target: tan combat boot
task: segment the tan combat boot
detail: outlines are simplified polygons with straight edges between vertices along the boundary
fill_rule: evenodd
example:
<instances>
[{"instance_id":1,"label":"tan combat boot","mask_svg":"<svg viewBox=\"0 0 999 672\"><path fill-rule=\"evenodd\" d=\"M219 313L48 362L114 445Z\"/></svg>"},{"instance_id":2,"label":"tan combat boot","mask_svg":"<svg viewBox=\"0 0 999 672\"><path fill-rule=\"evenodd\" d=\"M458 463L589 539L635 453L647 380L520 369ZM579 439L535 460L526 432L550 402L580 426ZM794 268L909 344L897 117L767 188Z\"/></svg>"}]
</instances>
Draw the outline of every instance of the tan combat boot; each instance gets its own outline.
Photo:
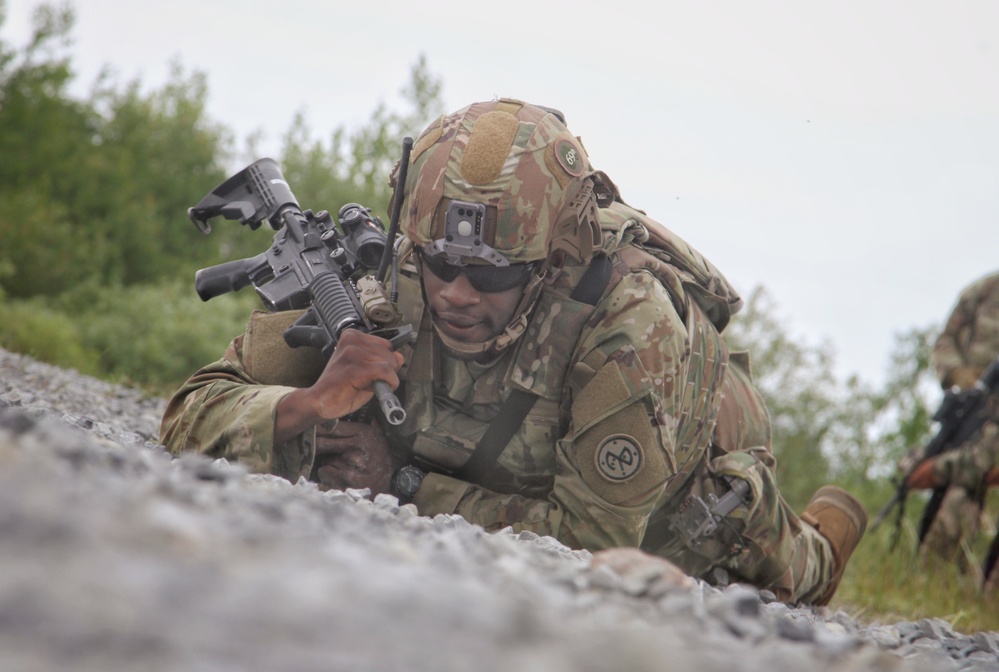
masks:
<instances>
[{"instance_id":1,"label":"tan combat boot","mask_svg":"<svg viewBox=\"0 0 999 672\"><path fill-rule=\"evenodd\" d=\"M816 491L800 518L814 527L830 544L834 558L834 575L826 590L813 604L819 606L828 604L839 585L848 560L865 532L867 523L867 513L859 501L840 487L827 484Z\"/></svg>"}]
</instances>

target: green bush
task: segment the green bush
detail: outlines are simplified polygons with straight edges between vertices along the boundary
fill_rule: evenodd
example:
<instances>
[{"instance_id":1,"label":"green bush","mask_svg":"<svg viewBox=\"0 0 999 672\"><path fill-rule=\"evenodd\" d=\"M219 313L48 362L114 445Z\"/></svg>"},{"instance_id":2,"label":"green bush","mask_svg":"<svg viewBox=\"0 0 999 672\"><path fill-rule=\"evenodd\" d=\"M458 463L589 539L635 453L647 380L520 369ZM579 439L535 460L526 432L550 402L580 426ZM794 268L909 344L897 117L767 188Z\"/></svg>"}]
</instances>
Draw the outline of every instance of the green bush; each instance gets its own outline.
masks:
<instances>
[{"instance_id":1,"label":"green bush","mask_svg":"<svg viewBox=\"0 0 999 672\"><path fill-rule=\"evenodd\" d=\"M49 306L41 299L0 302L0 344L4 349L29 355L39 360L51 363L62 368L73 369L91 375L99 374L99 353L83 344L78 323L70 316Z\"/></svg>"},{"instance_id":2,"label":"green bush","mask_svg":"<svg viewBox=\"0 0 999 672\"><path fill-rule=\"evenodd\" d=\"M167 283L103 289L96 292L93 303L79 317L80 329L85 347L101 353L100 370L105 377L137 385L160 394L169 394L198 368L219 358L232 338L242 332L250 311L260 303L253 291L216 297L207 306L197 295L191 282L174 281Z\"/></svg>"},{"instance_id":3,"label":"green bush","mask_svg":"<svg viewBox=\"0 0 999 672\"><path fill-rule=\"evenodd\" d=\"M177 280L160 284L123 287L84 283L56 297L0 302L0 347L60 366L113 381L140 387L151 393L162 395L171 393L198 368L221 357L229 341L243 330L250 311L261 304L253 291L216 297L208 306L197 296L192 283Z\"/></svg>"}]
</instances>

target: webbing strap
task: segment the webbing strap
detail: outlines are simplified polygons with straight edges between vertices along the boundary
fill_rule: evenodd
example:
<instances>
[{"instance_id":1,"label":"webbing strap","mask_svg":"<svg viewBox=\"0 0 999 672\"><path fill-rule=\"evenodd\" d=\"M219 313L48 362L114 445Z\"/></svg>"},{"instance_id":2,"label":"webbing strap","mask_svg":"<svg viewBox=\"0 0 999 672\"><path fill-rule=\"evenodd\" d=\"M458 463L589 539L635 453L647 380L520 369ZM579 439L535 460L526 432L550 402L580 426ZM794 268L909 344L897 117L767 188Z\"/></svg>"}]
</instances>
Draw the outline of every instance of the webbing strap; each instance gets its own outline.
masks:
<instances>
[{"instance_id":1,"label":"webbing strap","mask_svg":"<svg viewBox=\"0 0 999 672\"><path fill-rule=\"evenodd\" d=\"M612 267L609 257L605 254L599 252L591 261L580 282L571 294L573 300L591 305L595 305L605 289L610 279Z\"/></svg>"},{"instance_id":2,"label":"webbing strap","mask_svg":"<svg viewBox=\"0 0 999 672\"><path fill-rule=\"evenodd\" d=\"M515 388L510 394L471 455L464 465L454 472L454 476L463 480L470 480L483 474L498 458L536 401L538 395Z\"/></svg>"},{"instance_id":3,"label":"webbing strap","mask_svg":"<svg viewBox=\"0 0 999 672\"><path fill-rule=\"evenodd\" d=\"M452 474L461 480L475 480L494 464L515 433L522 425L524 420L538 398L537 394L515 389L509 395L495 418L465 464ZM611 262L605 254L598 254L591 261L580 282L571 294L573 300L593 305L598 301L609 281L611 273Z\"/></svg>"}]
</instances>

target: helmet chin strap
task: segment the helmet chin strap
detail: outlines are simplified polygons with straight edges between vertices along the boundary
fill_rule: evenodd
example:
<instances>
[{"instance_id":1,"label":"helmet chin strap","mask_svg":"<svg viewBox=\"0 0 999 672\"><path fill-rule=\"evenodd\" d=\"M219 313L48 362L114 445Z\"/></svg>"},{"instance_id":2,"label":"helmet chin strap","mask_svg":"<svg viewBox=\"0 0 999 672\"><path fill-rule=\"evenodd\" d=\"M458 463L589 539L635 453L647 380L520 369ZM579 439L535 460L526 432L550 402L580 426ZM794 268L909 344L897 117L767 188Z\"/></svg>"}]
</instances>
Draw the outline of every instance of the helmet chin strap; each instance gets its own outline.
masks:
<instances>
[{"instance_id":1,"label":"helmet chin strap","mask_svg":"<svg viewBox=\"0 0 999 672\"><path fill-rule=\"evenodd\" d=\"M471 359L484 355L496 356L519 339L526 330L528 323L528 316L540 296L542 283L548 275L548 263L545 261L538 273L533 274L525 289L522 297L509 323L500 334L482 342L470 343L453 339L446 334L433 323L434 331L448 349Z\"/></svg>"}]
</instances>

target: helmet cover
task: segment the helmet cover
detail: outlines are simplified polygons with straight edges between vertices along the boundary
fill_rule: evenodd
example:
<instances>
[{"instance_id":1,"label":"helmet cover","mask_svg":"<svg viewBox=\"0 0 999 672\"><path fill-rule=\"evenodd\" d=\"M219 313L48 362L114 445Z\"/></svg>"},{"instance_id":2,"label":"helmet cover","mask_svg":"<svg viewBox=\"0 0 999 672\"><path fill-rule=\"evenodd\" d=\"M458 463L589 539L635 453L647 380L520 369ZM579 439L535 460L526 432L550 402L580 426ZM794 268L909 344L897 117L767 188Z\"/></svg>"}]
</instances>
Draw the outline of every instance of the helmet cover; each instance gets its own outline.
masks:
<instances>
[{"instance_id":1,"label":"helmet cover","mask_svg":"<svg viewBox=\"0 0 999 672\"><path fill-rule=\"evenodd\" d=\"M449 264L505 264L549 259L555 250L562 249L579 262L587 261L601 241L590 177L592 170L581 142L568 131L559 112L509 98L473 104L436 120L419 136L412 149L402 212L404 232L409 239L432 254L447 253Z\"/></svg>"}]
</instances>

